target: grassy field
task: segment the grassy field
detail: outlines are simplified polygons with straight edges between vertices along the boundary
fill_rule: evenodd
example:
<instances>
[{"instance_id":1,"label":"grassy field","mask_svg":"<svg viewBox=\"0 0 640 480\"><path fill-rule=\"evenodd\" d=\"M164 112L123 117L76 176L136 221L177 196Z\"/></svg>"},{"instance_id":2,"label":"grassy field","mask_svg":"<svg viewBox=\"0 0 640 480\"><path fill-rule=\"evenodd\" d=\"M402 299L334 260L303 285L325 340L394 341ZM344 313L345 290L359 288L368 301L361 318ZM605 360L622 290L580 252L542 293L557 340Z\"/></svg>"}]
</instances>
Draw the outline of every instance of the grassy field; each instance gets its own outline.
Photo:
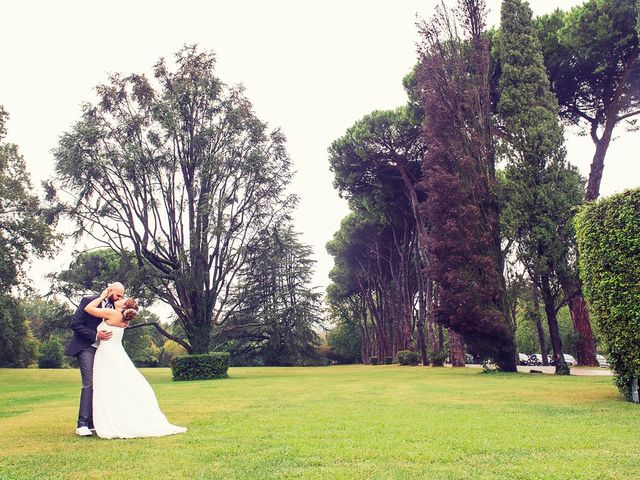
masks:
<instances>
[{"instance_id":1,"label":"grassy field","mask_svg":"<svg viewBox=\"0 0 640 480\"><path fill-rule=\"evenodd\" d=\"M640 408L621 400L608 377L562 377L521 374L481 375L478 370L388 366L357 366L306 368L231 368L229 380L173 383L168 369L144 369L169 420L190 430L185 434L153 439L109 440L73 436L80 384L78 370L0 370L0 479L218 479L259 479L282 478L319 479L634 479L640 478Z\"/></svg>"}]
</instances>

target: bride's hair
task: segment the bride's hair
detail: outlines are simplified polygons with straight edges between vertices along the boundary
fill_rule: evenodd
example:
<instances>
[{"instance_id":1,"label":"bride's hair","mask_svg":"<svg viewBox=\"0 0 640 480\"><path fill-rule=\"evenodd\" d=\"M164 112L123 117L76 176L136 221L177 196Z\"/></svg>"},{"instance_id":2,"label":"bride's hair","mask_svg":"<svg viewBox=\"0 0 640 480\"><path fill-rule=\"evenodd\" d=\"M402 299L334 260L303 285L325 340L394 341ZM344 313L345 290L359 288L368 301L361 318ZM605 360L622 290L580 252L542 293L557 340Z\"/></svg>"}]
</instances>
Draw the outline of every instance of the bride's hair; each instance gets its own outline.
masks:
<instances>
[{"instance_id":1,"label":"bride's hair","mask_svg":"<svg viewBox=\"0 0 640 480\"><path fill-rule=\"evenodd\" d=\"M137 302L132 298L127 298L124 302L122 307L122 311L123 317L126 322L129 322L135 318L138 312L139 308Z\"/></svg>"}]
</instances>

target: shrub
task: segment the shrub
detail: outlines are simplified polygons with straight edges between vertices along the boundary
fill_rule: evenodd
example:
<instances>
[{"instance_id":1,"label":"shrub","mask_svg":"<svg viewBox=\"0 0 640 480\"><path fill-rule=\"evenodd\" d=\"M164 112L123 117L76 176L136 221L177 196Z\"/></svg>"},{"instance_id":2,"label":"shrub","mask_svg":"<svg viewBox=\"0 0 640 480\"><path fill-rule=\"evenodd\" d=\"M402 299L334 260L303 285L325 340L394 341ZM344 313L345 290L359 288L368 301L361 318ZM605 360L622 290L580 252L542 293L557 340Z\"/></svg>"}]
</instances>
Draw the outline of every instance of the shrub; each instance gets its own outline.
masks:
<instances>
[{"instance_id":1,"label":"shrub","mask_svg":"<svg viewBox=\"0 0 640 480\"><path fill-rule=\"evenodd\" d=\"M400 365L407 365L414 366L418 365L419 361L418 355L416 352L408 350L402 350L397 353L397 360Z\"/></svg>"},{"instance_id":2,"label":"shrub","mask_svg":"<svg viewBox=\"0 0 640 480\"><path fill-rule=\"evenodd\" d=\"M379 360L377 356L374 356L370 357L370 364L373 365L377 365L379 364Z\"/></svg>"},{"instance_id":3,"label":"shrub","mask_svg":"<svg viewBox=\"0 0 640 480\"><path fill-rule=\"evenodd\" d=\"M171 367L174 381L195 380L222 378L228 378L228 372L230 353L222 352L213 352L208 354L180 356L174 358L171 362Z\"/></svg>"},{"instance_id":4,"label":"shrub","mask_svg":"<svg viewBox=\"0 0 640 480\"><path fill-rule=\"evenodd\" d=\"M42 344L40 356L38 362L39 368L63 368L63 363L64 355L62 342L56 337L51 337Z\"/></svg>"},{"instance_id":5,"label":"shrub","mask_svg":"<svg viewBox=\"0 0 640 480\"><path fill-rule=\"evenodd\" d=\"M429 357L433 367L439 367L444 366L445 360L447 359L448 355L446 351L443 350L441 351L430 352Z\"/></svg>"},{"instance_id":6,"label":"shrub","mask_svg":"<svg viewBox=\"0 0 640 480\"><path fill-rule=\"evenodd\" d=\"M393 357L385 357L384 362L387 365L393 364Z\"/></svg>"},{"instance_id":7,"label":"shrub","mask_svg":"<svg viewBox=\"0 0 640 480\"><path fill-rule=\"evenodd\" d=\"M640 278L640 188L602 199L584 206L575 219L579 253L579 267L585 295L589 303L600 337L611 360L611 365L616 375L615 382L624 396L631 401L631 384L640 374L640 290L638 286Z\"/></svg>"}]
</instances>

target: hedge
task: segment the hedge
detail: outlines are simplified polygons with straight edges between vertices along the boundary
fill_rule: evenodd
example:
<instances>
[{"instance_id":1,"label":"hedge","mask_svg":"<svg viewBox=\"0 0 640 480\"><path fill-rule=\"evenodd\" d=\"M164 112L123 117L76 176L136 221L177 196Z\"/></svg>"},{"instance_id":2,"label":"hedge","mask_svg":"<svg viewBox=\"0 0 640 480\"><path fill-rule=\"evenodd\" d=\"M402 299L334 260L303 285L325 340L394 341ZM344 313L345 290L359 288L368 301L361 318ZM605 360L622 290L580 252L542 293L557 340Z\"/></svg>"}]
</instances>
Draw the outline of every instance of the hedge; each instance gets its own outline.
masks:
<instances>
[{"instance_id":1,"label":"hedge","mask_svg":"<svg viewBox=\"0 0 640 480\"><path fill-rule=\"evenodd\" d=\"M180 356L174 358L171 362L171 367L174 381L195 380L226 378L228 377L228 372L230 355L226 352L214 352L207 354Z\"/></svg>"},{"instance_id":2,"label":"hedge","mask_svg":"<svg viewBox=\"0 0 640 480\"><path fill-rule=\"evenodd\" d=\"M578 244L580 277L600 339L611 360L611 365L615 374L615 383L626 398L632 400L632 383L640 374L640 188L601 199L582 208L575 220Z\"/></svg>"},{"instance_id":3,"label":"hedge","mask_svg":"<svg viewBox=\"0 0 640 480\"><path fill-rule=\"evenodd\" d=\"M408 366L407 365L413 366L417 366L419 362L418 354L414 351L406 350L402 350L397 353L397 360L400 365Z\"/></svg>"}]
</instances>

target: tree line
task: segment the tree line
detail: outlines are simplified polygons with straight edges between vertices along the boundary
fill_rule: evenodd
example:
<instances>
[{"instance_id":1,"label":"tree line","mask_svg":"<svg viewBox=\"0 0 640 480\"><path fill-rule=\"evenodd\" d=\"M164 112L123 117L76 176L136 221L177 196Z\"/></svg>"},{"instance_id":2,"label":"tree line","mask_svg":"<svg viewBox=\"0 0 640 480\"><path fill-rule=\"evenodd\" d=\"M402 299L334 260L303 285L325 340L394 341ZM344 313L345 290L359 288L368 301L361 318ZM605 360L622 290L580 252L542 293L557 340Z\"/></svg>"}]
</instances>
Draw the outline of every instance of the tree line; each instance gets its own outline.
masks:
<instances>
[{"instance_id":1,"label":"tree line","mask_svg":"<svg viewBox=\"0 0 640 480\"><path fill-rule=\"evenodd\" d=\"M432 19L421 23L418 65L403 79L409 102L393 111L374 111L357 122L329 148L335 187L349 200L351 212L326 247L335 260L328 295L332 316L344 332L356 336L362 362L368 363L371 357L394 356L403 349L419 351L423 364L441 364L446 352L454 365L464 365L464 353L495 361L503 371L516 370L516 327L532 321L545 365L550 346L557 373L567 373L563 353L569 340L581 365L596 365L596 342L577 270L578 256L573 219L579 206L598 197L606 153L615 127L622 124L635 130L635 116L640 113L638 11L636 2L590 0L566 13L560 10L534 19L526 1L503 0L499 29L486 29L484 1L461 0L453 11L441 6ZM588 132L596 148L588 180L565 160L564 126ZM574 333L562 335L559 317L564 308L569 312Z\"/></svg>"}]
</instances>

